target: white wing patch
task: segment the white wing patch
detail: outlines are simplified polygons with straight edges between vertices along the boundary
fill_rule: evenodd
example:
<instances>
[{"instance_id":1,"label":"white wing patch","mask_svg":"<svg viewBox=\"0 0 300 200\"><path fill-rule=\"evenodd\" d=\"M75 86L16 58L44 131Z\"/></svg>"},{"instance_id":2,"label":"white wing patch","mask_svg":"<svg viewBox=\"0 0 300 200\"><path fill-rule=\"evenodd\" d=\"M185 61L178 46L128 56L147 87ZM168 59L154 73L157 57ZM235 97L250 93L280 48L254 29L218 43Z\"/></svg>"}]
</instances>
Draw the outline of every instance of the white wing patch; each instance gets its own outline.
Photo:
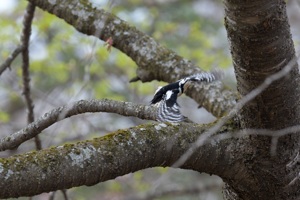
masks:
<instances>
[{"instance_id":1,"label":"white wing patch","mask_svg":"<svg viewBox=\"0 0 300 200\"><path fill-rule=\"evenodd\" d=\"M166 92L165 100L169 100L171 96L171 95L174 93L170 90Z\"/></svg>"}]
</instances>

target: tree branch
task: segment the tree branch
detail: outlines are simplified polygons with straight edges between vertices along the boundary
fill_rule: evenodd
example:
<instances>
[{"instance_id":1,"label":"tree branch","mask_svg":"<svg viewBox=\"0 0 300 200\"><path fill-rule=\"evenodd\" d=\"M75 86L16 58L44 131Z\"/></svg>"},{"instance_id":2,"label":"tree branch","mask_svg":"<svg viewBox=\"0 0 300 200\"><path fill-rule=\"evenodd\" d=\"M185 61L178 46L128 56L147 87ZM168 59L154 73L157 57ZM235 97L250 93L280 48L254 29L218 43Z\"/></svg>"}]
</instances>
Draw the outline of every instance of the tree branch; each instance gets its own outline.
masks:
<instances>
[{"instance_id":1,"label":"tree branch","mask_svg":"<svg viewBox=\"0 0 300 200\"><path fill-rule=\"evenodd\" d=\"M0 76L8 67L9 69L11 64L17 56L22 52L23 46L21 45L17 46L16 48L10 55L0 66Z\"/></svg>"},{"instance_id":2,"label":"tree branch","mask_svg":"<svg viewBox=\"0 0 300 200\"><path fill-rule=\"evenodd\" d=\"M29 63L29 41L31 33L31 26L34 15L35 7L32 3L29 2L27 6L23 21L23 29L21 37L21 42L23 47L22 52L22 65L23 89L23 93L28 110L28 120L27 118L28 123L30 123L34 121L33 104L32 100L30 96L30 84Z\"/></svg>"},{"instance_id":3,"label":"tree branch","mask_svg":"<svg viewBox=\"0 0 300 200\"><path fill-rule=\"evenodd\" d=\"M0 198L27 196L35 195L39 193L85 185L93 185L132 172L150 167L161 166L165 167L170 166L183 154L198 137L202 133L214 124L204 125L182 123L173 125L161 123L150 124L142 125L124 130L120 130L106 136L76 143L77 144L68 144L39 151L35 151L7 158L0 159ZM219 141L207 141L207 143L199 148L195 149L195 153L180 167L206 173L235 177L233 174L240 177L232 167L233 166L230 149L235 147L235 140L231 138ZM230 129L234 128L229 123Z\"/></svg>"},{"instance_id":4,"label":"tree branch","mask_svg":"<svg viewBox=\"0 0 300 200\"><path fill-rule=\"evenodd\" d=\"M128 102L123 102L105 99L103 100L82 100L74 103L70 105L63 106L55 109L45 114L37 120L21 130L10 135L0 140L0 151L2 151L15 148L24 142L38 135L42 131L53 124L66 118L76 115L89 112L105 112L116 113L125 116L132 116L148 120L156 120L156 107L150 106L140 105Z\"/></svg>"},{"instance_id":5,"label":"tree branch","mask_svg":"<svg viewBox=\"0 0 300 200\"><path fill-rule=\"evenodd\" d=\"M29 2L27 6L23 21L23 29L21 37L21 42L23 47L22 52L22 67L23 87L23 93L28 111L27 116L27 118L28 124L33 122L34 120L34 109L33 102L31 97L30 88L30 83L29 62L29 43L31 32L31 28L32 22L34 15L35 9L35 5ZM35 138L36 149L38 150L42 149L41 142L38 135Z\"/></svg>"},{"instance_id":6,"label":"tree branch","mask_svg":"<svg viewBox=\"0 0 300 200\"><path fill-rule=\"evenodd\" d=\"M117 17L99 8L94 8L89 3L76 0L62 0L58 2L50 0L28 0L42 9L63 19L79 31L88 35L92 35L104 41L111 37L113 41L113 46L126 54L135 61L138 66L137 71L137 78L134 80L140 80L144 82L155 80L170 82L174 82L185 76L201 72L201 70L190 61L181 57L174 52L158 44L154 39L143 33ZM214 115L219 117L224 115L235 103L236 96L231 91L225 91L220 81L208 85L198 84L196 87L198 93L194 92L187 92L188 95L198 102L202 106Z\"/></svg>"}]
</instances>

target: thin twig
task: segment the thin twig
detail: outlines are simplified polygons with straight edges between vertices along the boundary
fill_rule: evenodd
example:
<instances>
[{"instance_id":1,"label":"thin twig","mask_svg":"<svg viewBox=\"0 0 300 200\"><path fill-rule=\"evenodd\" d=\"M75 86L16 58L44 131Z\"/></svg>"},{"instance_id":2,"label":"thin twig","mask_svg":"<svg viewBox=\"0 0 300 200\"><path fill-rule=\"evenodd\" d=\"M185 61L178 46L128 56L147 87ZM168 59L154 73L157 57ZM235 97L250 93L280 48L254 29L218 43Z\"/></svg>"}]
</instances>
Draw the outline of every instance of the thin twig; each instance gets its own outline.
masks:
<instances>
[{"instance_id":1,"label":"thin twig","mask_svg":"<svg viewBox=\"0 0 300 200\"><path fill-rule=\"evenodd\" d=\"M61 190L62 194L63 194L64 200L68 200L67 190L66 189L62 189L64 190Z\"/></svg>"},{"instance_id":2,"label":"thin twig","mask_svg":"<svg viewBox=\"0 0 300 200\"><path fill-rule=\"evenodd\" d=\"M30 83L29 62L29 43L31 32L31 28L32 22L34 15L35 9L35 5L29 2L27 6L23 21L23 28L21 38L21 42L23 47L22 52L22 65L23 85L23 93L28 111L27 119L28 123L28 124L33 122L34 120L34 108L30 90ZM37 151L42 149L41 144L41 142L38 136L35 137L35 143Z\"/></svg>"},{"instance_id":3,"label":"thin twig","mask_svg":"<svg viewBox=\"0 0 300 200\"><path fill-rule=\"evenodd\" d=\"M21 45L17 46L16 48L9 56L0 66L0 76L8 67L10 70L10 66L11 64L15 59L22 51L23 50L23 46Z\"/></svg>"},{"instance_id":4,"label":"thin twig","mask_svg":"<svg viewBox=\"0 0 300 200\"><path fill-rule=\"evenodd\" d=\"M12 149L18 146L24 142L34 137L39 134L39 133L53 124L66 118L76 115L84 113L93 112L91 113L99 112L103 112L116 113L125 116L132 116L137 117L141 119L152 120L156 120L156 107L136 104L129 102L123 102L105 99L101 100L83 100L75 102L69 105L63 106L52 110L44 115L21 130L10 135L0 140L0 152L8 149Z\"/></svg>"}]
</instances>

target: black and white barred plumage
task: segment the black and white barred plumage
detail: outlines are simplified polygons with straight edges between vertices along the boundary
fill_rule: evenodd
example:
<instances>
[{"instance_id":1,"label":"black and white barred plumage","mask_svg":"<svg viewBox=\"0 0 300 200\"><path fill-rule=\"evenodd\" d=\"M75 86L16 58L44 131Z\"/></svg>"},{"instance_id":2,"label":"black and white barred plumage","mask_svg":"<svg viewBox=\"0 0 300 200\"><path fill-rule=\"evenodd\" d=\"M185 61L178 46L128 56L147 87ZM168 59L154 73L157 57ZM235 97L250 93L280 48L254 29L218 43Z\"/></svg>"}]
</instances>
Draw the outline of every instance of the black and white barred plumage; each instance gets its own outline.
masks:
<instances>
[{"instance_id":1,"label":"black and white barred plumage","mask_svg":"<svg viewBox=\"0 0 300 200\"><path fill-rule=\"evenodd\" d=\"M167 91L165 95L163 95L161 102L160 102L157 114L157 120L161 122L179 122L184 120L185 118L181 113L179 107L180 107L177 102L178 91L176 88L175 90L171 90Z\"/></svg>"},{"instance_id":2,"label":"black and white barred plumage","mask_svg":"<svg viewBox=\"0 0 300 200\"><path fill-rule=\"evenodd\" d=\"M157 116L157 120L163 122L179 122L183 121L187 118L186 117L182 115L179 108L180 108L179 104L177 102L177 97L184 93L191 82L206 82L208 83L213 81L217 79L217 76L213 73L203 72L205 73L202 73L183 78L178 81L159 88L157 90L152 100L151 99L151 104L159 104Z\"/></svg>"}]
</instances>

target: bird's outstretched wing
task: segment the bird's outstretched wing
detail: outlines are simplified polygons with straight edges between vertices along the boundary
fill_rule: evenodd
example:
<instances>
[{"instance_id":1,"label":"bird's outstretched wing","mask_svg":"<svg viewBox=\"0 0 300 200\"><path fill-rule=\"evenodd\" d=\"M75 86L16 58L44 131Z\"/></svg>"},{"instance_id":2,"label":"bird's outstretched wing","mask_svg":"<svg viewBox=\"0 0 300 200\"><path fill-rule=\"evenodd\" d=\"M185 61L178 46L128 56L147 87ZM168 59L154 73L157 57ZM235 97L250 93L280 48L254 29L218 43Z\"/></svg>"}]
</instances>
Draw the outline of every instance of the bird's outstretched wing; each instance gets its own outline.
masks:
<instances>
[{"instance_id":1,"label":"bird's outstretched wing","mask_svg":"<svg viewBox=\"0 0 300 200\"><path fill-rule=\"evenodd\" d=\"M165 86L158 88L155 93L153 98L150 103L153 104L155 104L161 101L164 95L170 90L179 90L178 95L182 94L184 91L184 85L188 82L211 82L217 80L219 77L216 72L211 72L213 73L208 72L204 72L202 73L201 73L186 77L177 81L178 82L171 83Z\"/></svg>"},{"instance_id":2,"label":"bird's outstretched wing","mask_svg":"<svg viewBox=\"0 0 300 200\"><path fill-rule=\"evenodd\" d=\"M177 102L178 90L176 89L174 90L168 90L163 96L161 101L160 102L159 107L157 113L157 120L161 122L170 122L174 123L177 122L181 122L185 120L187 118L181 114L179 107L180 107Z\"/></svg>"},{"instance_id":3,"label":"bird's outstretched wing","mask_svg":"<svg viewBox=\"0 0 300 200\"><path fill-rule=\"evenodd\" d=\"M201 73L193 75L190 76L182 79L180 81L184 84L188 81L192 81L197 82L197 81L201 82L205 82L209 83L214 81L218 79L218 77L215 72L209 73L211 72L205 72Z\"/></svg>"}]
</instances>

